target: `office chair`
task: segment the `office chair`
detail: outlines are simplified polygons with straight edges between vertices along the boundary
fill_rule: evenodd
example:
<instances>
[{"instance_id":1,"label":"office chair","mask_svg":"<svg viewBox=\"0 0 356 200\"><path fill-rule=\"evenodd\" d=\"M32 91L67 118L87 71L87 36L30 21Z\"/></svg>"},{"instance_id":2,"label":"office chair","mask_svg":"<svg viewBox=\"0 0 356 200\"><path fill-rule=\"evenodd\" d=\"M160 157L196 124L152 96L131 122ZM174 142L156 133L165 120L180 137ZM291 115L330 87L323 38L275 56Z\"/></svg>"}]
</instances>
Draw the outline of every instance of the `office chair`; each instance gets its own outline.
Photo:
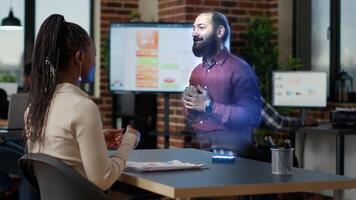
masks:
<instances>
[{"instance_id":1,"label":"office chair","mask_svg":"<svg viewBox=\"0 0 356 200\"><path fill-rule=\"evenodd\" d=\"M1 138L2 143L0 145L0 198L5 196L5 193L9 191L13 188L13 183L11 177L10 179L10 174L14 175L21 176L21 174L17 164L20 157L23 156L23 149L21 146L8 142Z\"/></svg>"},{"instance_id":2,"label":"office chair","mask_svg":"<svg viewBox=\"0 0 356 200\"><path fill-rule=\"evenodd\" d=\"M0 199L2 199L6 196L5 195L6 192L11 190L12 186L12 181L9 175L10 174L3 173L5 172L0 171Z\"/></svg>"},{"instance_id":3,"label":"office chair","mask_svg":"<svg viewBox=\"0 0 356 200\"><path fill-rule=\"evenodd\" d=\"M19 159L19 167L24 176L33 187L40 191L41 199L44 200L64 200L62 199L71 200L83 199L90 200L109 200L110 197L84 177L79 174L75 169L58 159L48 155L39 153L30 153L25 155Z\"/></svg>"}]
</instances>

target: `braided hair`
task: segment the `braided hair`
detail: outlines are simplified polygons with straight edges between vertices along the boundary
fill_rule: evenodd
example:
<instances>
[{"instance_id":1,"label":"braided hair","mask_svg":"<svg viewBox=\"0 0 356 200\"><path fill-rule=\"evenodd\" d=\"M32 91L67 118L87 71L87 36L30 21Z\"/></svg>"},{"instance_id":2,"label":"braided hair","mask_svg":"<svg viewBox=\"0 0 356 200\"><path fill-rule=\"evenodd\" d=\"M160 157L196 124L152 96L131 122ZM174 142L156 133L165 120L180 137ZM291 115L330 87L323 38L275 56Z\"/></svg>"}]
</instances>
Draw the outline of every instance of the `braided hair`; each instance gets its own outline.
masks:
<instances>
[{"instance_id":1,"label":"braided hair","mask_svg":"<svg viewBox=\"0 0 356 200\"><path fill-rule=\"evenodd\" d=\"M29 106L26 121L26 136L29 141L34 144L37 143L41 145L44 145L46 118L49 110L51 101L57 84L57 72L68 69L69 59L72 54L79 50L86 50L90 44L90 38L87 32L77 24L66 22L62 15L54 14L46 19L41 26L36 39L32 59L32 86L29 93Z\"/></svg>"}]
</instances>

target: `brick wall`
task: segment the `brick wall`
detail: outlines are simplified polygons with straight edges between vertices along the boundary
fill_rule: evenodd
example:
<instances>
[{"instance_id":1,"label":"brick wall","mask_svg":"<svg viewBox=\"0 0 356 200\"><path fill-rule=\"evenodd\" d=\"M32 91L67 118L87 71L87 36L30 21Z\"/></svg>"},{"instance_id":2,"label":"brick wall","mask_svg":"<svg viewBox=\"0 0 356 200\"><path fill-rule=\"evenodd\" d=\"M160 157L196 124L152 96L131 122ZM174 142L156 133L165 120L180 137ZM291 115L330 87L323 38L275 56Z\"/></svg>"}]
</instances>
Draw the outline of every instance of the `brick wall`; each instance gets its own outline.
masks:
<instances>
[{"instance_id":1,"label":"brick wall","mask_svg":"<svg viewBox=\"0 0 356 200\"><path fill-rule=\"evenodd\" d=\"M221 12L226 15L231 24L231 28L232 32L231 37L231 52L236 54L246 45L240 34L247 30L246 20L258 16L267 16L271 18L276 27L278 22L278 0L159 0L159 21L170 22L193 22L196 17L200 12L213 9Z\"/></svg>"},{"instance_id":2,"label":"brick wall","mask_svg":"<svg viewBox=\"0 0 356 200\"><path fill-rule=\"evenodd\" d=\"M100 98L94 100L98 105L101 114L104 127L112 127L112 106L113 102L112 100L112 96L109 92L108 81L108 70L107 72L108 67L104 62L104 48L106 48L107 41L110 22L130 22L130 13L134 10L138 10L138 0L101 0L101 55L100 78Z\"/></svg>"},{"instance_id":3,"label":"brick wall","mask_svg":"<svg viewBox=\"0 0 356 200\"><path fill-rule=\"evenodd\" d=\"M278 0L159 0L159 21L164 22L193 22L196 17L200 12L213 9L221 12L226 15L231 24L231 52L238 55L245 46L245 42L243 38L242 33L247 30L246 20L258 16L269 16L277 29L278 21ZM170 95L170 132L178 132L185 129L186 123L182 111L181 94ZM158 95L157 100L157 127L158 131L163 131L163 95ZM171 146L176 147L183 147L183 145L180 138L175 137L170 139ZM158 138L158 147L163 147L163 138Z\"/></svg>"}]
</instances>

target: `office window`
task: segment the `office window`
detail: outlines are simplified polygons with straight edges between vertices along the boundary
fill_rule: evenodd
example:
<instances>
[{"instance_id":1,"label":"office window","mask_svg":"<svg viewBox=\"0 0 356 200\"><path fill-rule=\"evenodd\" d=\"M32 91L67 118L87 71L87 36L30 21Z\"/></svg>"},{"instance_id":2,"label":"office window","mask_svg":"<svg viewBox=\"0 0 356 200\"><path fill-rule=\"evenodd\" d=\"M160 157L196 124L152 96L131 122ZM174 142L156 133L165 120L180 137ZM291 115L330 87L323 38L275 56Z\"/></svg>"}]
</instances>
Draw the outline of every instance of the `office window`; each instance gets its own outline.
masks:
<instances>
[{"instance_id":1,"label":"office window","mask_svg":"<svg viewBox=\"0 0 356 200\"><path fill-rule=\"evenodd\" d=\"M36 0L35 5L35 12L36 10L35 19L35 33L37 33L42 23L49 15L54 14L60 14L64 16L67 21L73 22L82 26L90 35L91 31L91 0L50 0L52 1L44 0Z\"/></svg>"},{"instance_id":2,"label":"office window","mask_svg":"<svg viewBox=\"0 0 356 200\"><path fill-rule=\"evenodd\" d=\"M46 18L52 14L59 14L63 15L66 21L72 22L78 24L82 27L93 37L92 32L92 8L93 0L50 0L52 1L44 0L35 0L35 37L38 32L41 25ZM84 84L80 87L88 93L92 95L94 94L94 84Z\"/></svg>"},{"instance_id":3,"label":"office window","mask_svg":"<svg viewBox=\"0 0 356 200\"><path fill-rule=\"evenodd\" d=\"M9 81L15 81L18 85L22 85L22 80L24 45L24 29L18 30L6 30L0 27L0 75L0 82ZM24 0L12 0L14 1L6 0L2 0L0 3L0 23L4 18L8 17L11 5L12 3L12 7L14 16L20 20L22 27L24 27ZM15 91L7 91L9 95L9 93L17 92L16 91L17 84L15 87ZM0 87L6 87L3 83L0 83Z\"/></svg>"},{"instance_id":4,"label":"office window","mask_svg":"<svg viewBox=\"0 0 356 200\"><path fill-rule=\"evenodd\" d=\"M356 42L355 38L356 30L356 26L355 28L356 21L354 8L356 8L356 0L341 0L340 27L340 64L341 64L340 68L348 73L352 77L353 81L353 85L352 92L356 90Z\"/></svg>"},{"instance_id":5,"label":"office window","mask_svg":"<svg viewBox=\"0 0 356 200\"><path fill-rule=\"evenodd\" d=\"M320 71L327 72L327 76L328 76L327 80L329 80L330 75L329 71L330 67L330 42L328 36L328 29L330 25L330 1L322 0L312 0L311 5L312 8L311 23L311 69L314 71ZM330 80L327 84L328 86L328 95L329 97Z\"/></svg>"}]
</instances>

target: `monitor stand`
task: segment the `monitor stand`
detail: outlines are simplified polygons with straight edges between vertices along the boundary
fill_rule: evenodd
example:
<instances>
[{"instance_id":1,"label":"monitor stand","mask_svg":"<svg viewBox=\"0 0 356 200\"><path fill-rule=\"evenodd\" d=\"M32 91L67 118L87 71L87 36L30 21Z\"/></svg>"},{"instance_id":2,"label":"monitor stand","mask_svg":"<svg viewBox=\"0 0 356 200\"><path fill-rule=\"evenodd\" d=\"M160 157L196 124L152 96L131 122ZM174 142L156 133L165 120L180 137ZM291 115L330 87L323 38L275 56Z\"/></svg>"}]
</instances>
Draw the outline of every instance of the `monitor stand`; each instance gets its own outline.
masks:
<instances>
[{"instance_id":1,"label":"monitor stand","mask_svg":"<svg viewBox=\"0 0 356 200\"><path fill-rule=\"evenodd\" d=\"M164 93L164 134L163 132L164 138L164 148L168 149L170 145L169 142L169 134L170 136L169 129L169 123L170 107L169 102L170 98L170 94L168 93Z\"/></svg>"},{"instance_id":2,"label":"monitor stand","mask_svg":"<svg viewBox=\"0 0 356 200\"><path fill-rule=\"evenodd\" d=\"M307 112L305 108L300 108L300 115L301 119L305 121L307 117Z\"/></svg>"}]
</instances>

